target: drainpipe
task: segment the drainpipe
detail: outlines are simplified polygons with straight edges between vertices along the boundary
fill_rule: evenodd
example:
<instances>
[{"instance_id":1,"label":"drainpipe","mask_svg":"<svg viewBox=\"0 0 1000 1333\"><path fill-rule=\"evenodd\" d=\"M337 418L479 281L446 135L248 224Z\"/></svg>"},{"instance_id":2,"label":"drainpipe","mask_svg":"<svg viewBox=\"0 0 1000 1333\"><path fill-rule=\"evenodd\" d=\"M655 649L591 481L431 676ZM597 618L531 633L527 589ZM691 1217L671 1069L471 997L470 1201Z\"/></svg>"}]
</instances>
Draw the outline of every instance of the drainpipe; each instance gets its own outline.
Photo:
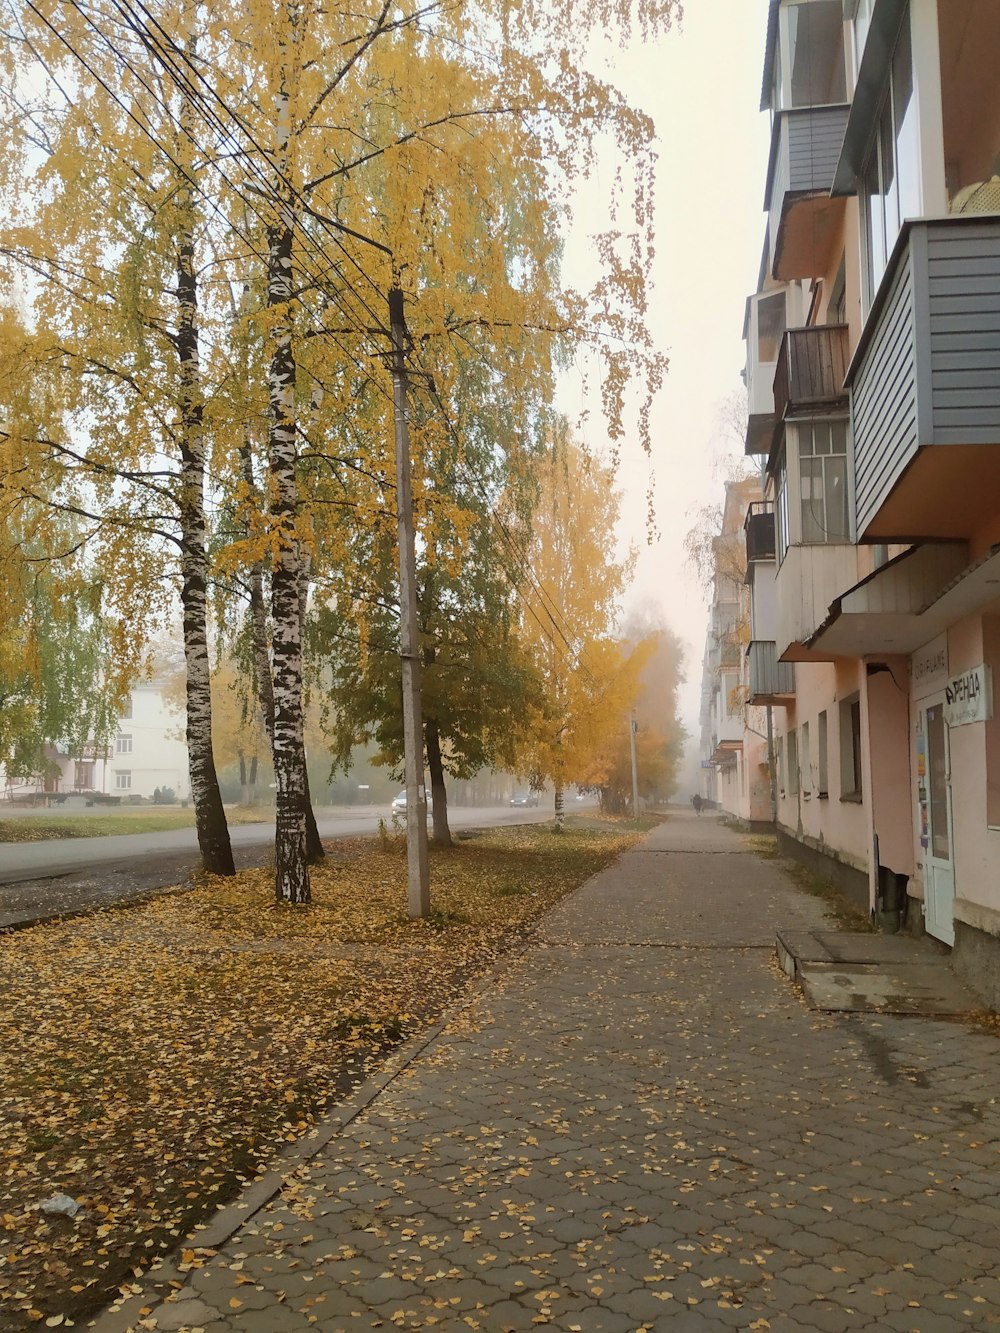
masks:
<instances>
[{"instance_id":1,"label":"drainpipe","mask_svg":"<svg viewBox=\"0 0 1000 1333\"><path fill-rule=\"evenodd\" d=\"M771 821L776 827L777 819L777 777L774 756L772 710L772 706L768 704L766 709L767 729L767 747L769 776Z\"/></svg>"}]
</instances>

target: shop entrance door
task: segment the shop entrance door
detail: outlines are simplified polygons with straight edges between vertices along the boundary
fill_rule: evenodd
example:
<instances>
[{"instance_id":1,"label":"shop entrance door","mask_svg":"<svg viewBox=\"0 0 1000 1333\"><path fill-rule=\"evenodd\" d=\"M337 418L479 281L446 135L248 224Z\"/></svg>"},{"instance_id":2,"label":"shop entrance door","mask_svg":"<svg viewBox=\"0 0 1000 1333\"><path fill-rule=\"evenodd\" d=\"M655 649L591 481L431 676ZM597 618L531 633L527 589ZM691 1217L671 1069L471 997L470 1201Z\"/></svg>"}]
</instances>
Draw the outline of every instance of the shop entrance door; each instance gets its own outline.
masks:
<instances>
[{"instance_id":1,"label":"shop entrance door","mask_svg":"<svg viewBox=\"0 0 1000 1333\"><path fill-rule=\"evenodd\" d=\"M922 706L921 716L926 748L926 782L927 844L924 850L926 928L930 934L950 945L954 943L953 907L955 896L952 836L951 783L949 729L943 716L943 697Z\"/></svg>"}]
</instances>

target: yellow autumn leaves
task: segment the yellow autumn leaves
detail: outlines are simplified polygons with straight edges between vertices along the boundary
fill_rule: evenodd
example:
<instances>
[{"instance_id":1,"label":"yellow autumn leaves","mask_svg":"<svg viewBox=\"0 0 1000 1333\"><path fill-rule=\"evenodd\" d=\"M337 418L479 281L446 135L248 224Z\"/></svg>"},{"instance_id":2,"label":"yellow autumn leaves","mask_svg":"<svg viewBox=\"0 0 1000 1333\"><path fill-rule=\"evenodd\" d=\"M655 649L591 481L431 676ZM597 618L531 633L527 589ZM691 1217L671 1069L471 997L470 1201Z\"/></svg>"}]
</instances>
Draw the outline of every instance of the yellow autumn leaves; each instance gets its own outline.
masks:
<instances>
[{"instance_id":1,"label":"yellow autumn leaves","mask_svg":"<svg viewBox=\"0 0 1000 1333\"><path fill-rule=\"evenodd\" d=\"M93 1308L249 1178L283 1140L298 1138L329 1101L344 1094L386 1050L436 1016L552 903L625 847L636 835L609 828L557 837L543 828L526 828L479 837L435 858L436 910L429 920L411 924L401 909L406 861L399 846L363 842L334 844L326 865L315 870L313 909L305 915L274 904L268 871L255 871L136 907L36 928L4 939L6 988L0 1031L0 1309L54 1317ZM83 1204L77 1218L45 1216L37 1206L59 1192Z\"/></svg>"}]
</instances>

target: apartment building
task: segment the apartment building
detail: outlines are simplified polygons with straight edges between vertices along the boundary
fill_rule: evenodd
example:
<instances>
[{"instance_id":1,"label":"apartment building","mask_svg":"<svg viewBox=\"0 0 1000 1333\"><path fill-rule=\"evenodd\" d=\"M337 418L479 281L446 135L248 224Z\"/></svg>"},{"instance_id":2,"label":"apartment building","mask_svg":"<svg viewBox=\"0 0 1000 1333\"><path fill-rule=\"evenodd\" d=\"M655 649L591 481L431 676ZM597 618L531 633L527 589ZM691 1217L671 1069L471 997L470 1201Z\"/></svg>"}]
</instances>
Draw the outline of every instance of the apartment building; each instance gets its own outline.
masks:
<instances>
[{"instance_id":1,"label":"apartment building","mask_svg":"<svg viewBox=\"0 0 1000 1333\"><path fill-rule=\"evenodd\" d=\"M701 722L702 795L751 829L771 825L773 818L767 711L749 703L749 659L747 647L751 631L751 601L747 578L747 551L744 531L747 514L761 499L760 481L754 479L727 482L719 532L712 541L712 600L702 675Z\"/></svg>"},{"instance_id":2,"label":"apartment building","mask_svg":"<svg viewBox=\"0 0 1000 1333\"><path fill-rule=\"evenodd\" d=\"M765 189L766 230L757 287L745 306L749 411L746 447L761 463L762 496L746 513L750 631L747 649L749 703L771 710L776 827L787 850L816 863L884 925L923 929L954 948L954 964L993 1006L1000 1007L1000 720L993 717L993 669L1000 666L1000 79L1000 8L994 0L773 0L769 9L761 106L773 126Z\"/></svg>"},{"instance_id":3,"label":"apartment building","mask_svg":"<svg viewBox=\"0 0 1000 1333\"><path fill-rule=\"evenodd\" d=\"M188 799L190 794L187 745L184 736L184 719L164 682L155 680L134 683L117 726L117 732L107 747L91 743L81 756L58 744L52 747L53 769L52 790L63 793L96 792L116 797L126 803L133 798L152 798L157 791L172 790L177 799Z\"/></svg>"}]
</instances>

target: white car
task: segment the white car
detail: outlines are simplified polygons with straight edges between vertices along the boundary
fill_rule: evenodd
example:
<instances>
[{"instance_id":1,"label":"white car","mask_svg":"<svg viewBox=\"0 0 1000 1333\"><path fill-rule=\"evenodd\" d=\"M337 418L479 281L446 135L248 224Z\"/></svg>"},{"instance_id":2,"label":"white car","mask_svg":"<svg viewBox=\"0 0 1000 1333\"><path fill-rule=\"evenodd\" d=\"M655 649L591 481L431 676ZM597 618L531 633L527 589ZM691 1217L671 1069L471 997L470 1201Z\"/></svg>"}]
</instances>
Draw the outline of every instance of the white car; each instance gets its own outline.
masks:
<instances>
[{"instance_id":1,"label":"white car","mask_svg":"<svg viewBox=\"0 0 1000 1333\"><path fill-rule=\"evenodd\" d=\"M393 814L405 813L407 806L407 794L404 788L393 800L391 804L391 810Z\"/></svg>"}]
</instances>

